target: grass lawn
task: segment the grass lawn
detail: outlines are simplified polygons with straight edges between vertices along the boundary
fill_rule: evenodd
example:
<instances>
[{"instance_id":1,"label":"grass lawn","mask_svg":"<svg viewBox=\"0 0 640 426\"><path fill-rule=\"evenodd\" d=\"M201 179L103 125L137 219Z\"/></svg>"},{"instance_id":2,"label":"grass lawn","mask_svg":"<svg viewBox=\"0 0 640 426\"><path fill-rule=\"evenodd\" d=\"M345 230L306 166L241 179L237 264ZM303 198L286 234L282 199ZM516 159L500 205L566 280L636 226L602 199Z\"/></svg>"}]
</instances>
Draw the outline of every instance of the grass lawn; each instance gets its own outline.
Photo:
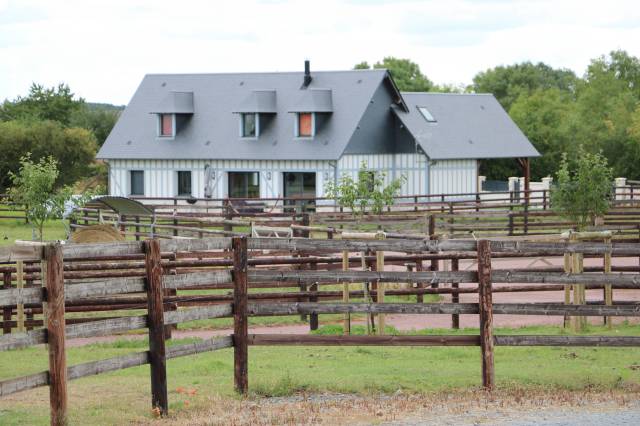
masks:
<instances>
[{"instance_id":1,"label":"grass lawn","mask_svg":"<svg viewBox=\"0 0 640 426\"><path fill-rule=\"evenodd\" d=\"M250 347L249 386L252 397L285 396L303 392L335 392L367 395L398 392L424 394L477 389L480 383L480 348L362 347ZM518 348L496 347L496 378L499 390L518 388L533 391L577 390L626 391L637 390L640 384L640 348ZM143 366L73 381L69 385L69 402L72 424L118 424L153 421L150 409L149 366ZM233 391L233 350L226 350L169 360L168 369L170 407L173 418L190 415L194 411L210 409L215 400L236 404ZM40 388L0 399L0 425L48 424L48 389ZM47 354L42 347L0 353L0 380L47 369ZM144 341L120 341L109 344L98 344L68 349L68 364L74 364L147 349ZM530 327L519 329L497 329L495 334L563 334L563 329L552 327ZM593 325L585 334L640 335L640 326L621 325L611 331ZM420 333L452 334L451 330L425 330ZM335 327L329 326L318 331L325 334L335 331ZM478 333L477 328L457 332L461 334Z\"/></svg>"},{"instance_id":2,"label":"grass lawn","mask_svg":"<svg viewBox=\"0 0 640 426\"><path fill-rule=\"evenodd\" d=\"M15 240L32 240L32 230L31 225L25 223L24 219L0 219L0 246L5 246L14 244ZM66 232L62 221L58 220L53 220L46 223L44 229L44 239L49 240L66 239Z\"/></svg>"}]
</instances>

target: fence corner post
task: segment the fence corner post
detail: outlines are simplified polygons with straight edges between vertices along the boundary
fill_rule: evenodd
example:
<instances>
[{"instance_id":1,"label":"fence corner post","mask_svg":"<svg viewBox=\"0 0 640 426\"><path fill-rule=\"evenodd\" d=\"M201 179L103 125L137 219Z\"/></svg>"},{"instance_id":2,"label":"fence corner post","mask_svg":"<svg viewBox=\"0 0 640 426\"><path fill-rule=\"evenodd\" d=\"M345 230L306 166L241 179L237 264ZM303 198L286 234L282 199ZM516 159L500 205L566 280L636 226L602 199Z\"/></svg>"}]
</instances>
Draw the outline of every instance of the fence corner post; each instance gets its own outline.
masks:
<instances>
[{"instance_id":1,"label":"fence corner post","mask_svg":"<svg viewBox=\"0 0 640 426\"><path fill-rule=\"evenodd\" d=\"M57 426L68 425L67 412L67 373L65 343L65 313L64 290L63 260L62 249L59 243L45 245L44 250L44 263L46 270L46 322L49 359L49 386L50 392L51 426Z\"/></svg>"},{"instance_id":2,"label":"fence corner post","mask_svg":"<svg viewBox=\"0 0 640 426\"><path fill-rule=\"evenodd\" d=\"M166 364L165 332L164 321L162 272L160 245L157 239L143 241L145 261L147 296L149 345L149 354L151 381L152 405L154 410L158 410L161 417L168 415L168 398Z\"/></svg>"},{"instance_id":3,"label":"fence corner post","mask_svg":"<svg viewBox=\"0 0 640 426\"><path fill-rule=\"evenodd\" d=\"M234 385L236 392L245 395L248 393L248 318L247 314L248 300L248 289L247 277L248 261L247 238L242 236L232 238L233 260L234 300L233 306L234 320L234 332L233 336L234 352Z\"/></svg>"},{"instance_id":4,"label":"fence corner post","mask_svg":"<svg viewBox=\"0 0 640 426\"><path fill-rule=\"evenodd\" d=\"M477 245L479 304L480 336L481 353L482 357L482 377L483 387L487 390L492 391L495 385L494 360L493 316L492 309L492 289L491 266L491 249L489 240L478 240Z\"/></svg>"}]
</instances>

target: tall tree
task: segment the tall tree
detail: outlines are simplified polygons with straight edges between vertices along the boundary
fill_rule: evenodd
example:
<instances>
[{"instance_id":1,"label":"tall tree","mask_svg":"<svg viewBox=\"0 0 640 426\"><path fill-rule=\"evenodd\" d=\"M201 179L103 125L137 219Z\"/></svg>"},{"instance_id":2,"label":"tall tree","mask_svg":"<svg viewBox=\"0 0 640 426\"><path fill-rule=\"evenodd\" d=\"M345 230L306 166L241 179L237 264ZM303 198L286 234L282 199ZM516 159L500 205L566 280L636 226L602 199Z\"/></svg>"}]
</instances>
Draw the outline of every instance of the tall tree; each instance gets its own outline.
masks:
<instances>
[{"instance_id":1,"label":"tall tree","mask_svg":"<svg viewBox=\"0 0 640 426\"><path fill-rule=\"evenodd\" d=\"M97 148L95 138L91 132L85 129L77 128L65 128L59 123L52 121L34 121L30 122L14 121L0 122L0 151L4 155L0 155L0 192L4 192L10 184L9 174L18 172L21 158L25 152L31 152L34 161L51 156L57 164L61 173L56 176L56 187L73 184L80 179L93 174L94 170L94 161Z\"/></svg>"},{"instance_id":2,"label":"tall tree","mask_svg":"<svg viewBox=\"0 0 640 426\"><path fill-rule=\"evenodd\" d=\"M380 61L376 62L373 66L374 69L388 69L398 87L401 91L418 92L430 91L434 85L421 71L418 64L408 59L402 59L389 56ZM371 68L367 62L363 61L355 65L354 69L369 69Z\"/></svg>"},{"instance_id":3,"label":"tall tree","mask_svg":"<svg viewBox=\"0 0 640 426\"><path fill-rule=\"evenodd\" d=\"M571 95L556 88L534 90L530 95L522 94L513 104L509 113L513 120L542 155L541 157L532 159L531 168L532 178L537 180L543 177L550 176L558 170L558 162L564 152L575 153L575 149L572 137L575 133L575 102Z\"/></svg>"},{"instance_id":4,"label":"tall tree","mask_svg":"<svg viewBox=\"0 0 640 426\"><path fill-rule=\"evenodd\" d=\"M473 79L473 83L470 88L477 93L492 93L506 110L508 111L519 96L529 94L536 90L554 88L572 93L575 89L577 78L573 71L565 69L555 69L541 62L536 64L529 62L524 62L507 66L498 66L479 73Z\"/></svg>"},{"instance_id":5,"label":"tall tree","mask_svg":"<svg viewBox=\"0 0 640 426\"><path fill-rule=\"evenodd\" d=\"M31 121L38 120L49 120L58 122L65 126L69 126L71 119L73 113L81 108L84 103L84 99L75 97L68 85L61 83L56 87L47 88L39 84L32 83L29 93L26 97L19 96L13 101L5 100L0 109L0 121L23 120Z\"/></svg>"},{"instance_id":6,"label":"tall tree","mask_svg":"<svg viewBox=\"0 0 640 426\"><path fill-rule=\"evenodd\" d=\"M96 106L84 103L81 108L74 112L71 118L71 126L83 128L92 131L97 141L99 146L102 146L111 131L115 125L120 115L120 110L103 106Z\"/></svg>"}]
</instances>

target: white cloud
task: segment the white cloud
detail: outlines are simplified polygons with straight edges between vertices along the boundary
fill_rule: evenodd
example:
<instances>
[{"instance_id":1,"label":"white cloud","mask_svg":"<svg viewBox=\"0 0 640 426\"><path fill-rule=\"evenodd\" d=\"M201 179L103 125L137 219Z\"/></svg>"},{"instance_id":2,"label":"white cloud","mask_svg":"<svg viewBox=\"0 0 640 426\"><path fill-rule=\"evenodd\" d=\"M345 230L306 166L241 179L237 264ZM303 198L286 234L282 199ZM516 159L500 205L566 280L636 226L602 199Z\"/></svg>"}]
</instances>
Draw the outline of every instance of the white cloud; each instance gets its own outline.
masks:
<instances>
[{"instance_id":1,"label":"white cloud","mask_svg":"<svg viewBox=\"0 0 640 426\"><path fill-rule=\"evenodd\" d=\"M0 0L0 99L25 93L32 81L50 85L64 80L80 95L92 101L127 103L145 72L214 72L291 70L301 69L303 58L312 59L312 69L346 69L363 60L373 62L387 55L412 58L433 81L444 83L469 83L474 74L489 67L526 60L543 61L557 67L569 67L581 75L590 59L620 47L640 57L640 10L633 1L609 1L604 8L601 2L543 0L532 2L452 0L448 1L348 1L326 0L321 2L236 0L232 2L191 1L68 1Z\"/></svg>"}]
</instances>

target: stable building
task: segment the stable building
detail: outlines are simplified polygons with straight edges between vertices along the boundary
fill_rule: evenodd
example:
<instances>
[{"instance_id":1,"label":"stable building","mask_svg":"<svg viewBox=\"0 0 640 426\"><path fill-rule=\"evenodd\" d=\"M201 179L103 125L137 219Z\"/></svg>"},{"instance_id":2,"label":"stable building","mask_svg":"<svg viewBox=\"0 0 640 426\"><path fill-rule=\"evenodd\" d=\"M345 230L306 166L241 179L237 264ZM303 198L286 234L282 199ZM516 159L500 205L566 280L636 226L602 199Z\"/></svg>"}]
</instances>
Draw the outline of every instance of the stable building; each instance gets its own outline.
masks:
<instances>
[{"instance_id":1,"label":"stable building","mask_svg":"<svg viewBox=\"0 0 640 426\"><path fill-rule=\"evenodd\" d=\"M389 72L385 69L311 72L307 61L304 72L203 74L150 74L145 77L98 154L109 166L109 195L122 196L220 198L272 198L323 197L326 182L347 173L356 176L361 163L365 161L369 169L385 172L387 181L405 175L400 195L455 194L478 192L478 164L482 159L517 158L526 169L529 158L540 155L491 94L404 93L399 91Z\"/></svg>"}]
</instances>

